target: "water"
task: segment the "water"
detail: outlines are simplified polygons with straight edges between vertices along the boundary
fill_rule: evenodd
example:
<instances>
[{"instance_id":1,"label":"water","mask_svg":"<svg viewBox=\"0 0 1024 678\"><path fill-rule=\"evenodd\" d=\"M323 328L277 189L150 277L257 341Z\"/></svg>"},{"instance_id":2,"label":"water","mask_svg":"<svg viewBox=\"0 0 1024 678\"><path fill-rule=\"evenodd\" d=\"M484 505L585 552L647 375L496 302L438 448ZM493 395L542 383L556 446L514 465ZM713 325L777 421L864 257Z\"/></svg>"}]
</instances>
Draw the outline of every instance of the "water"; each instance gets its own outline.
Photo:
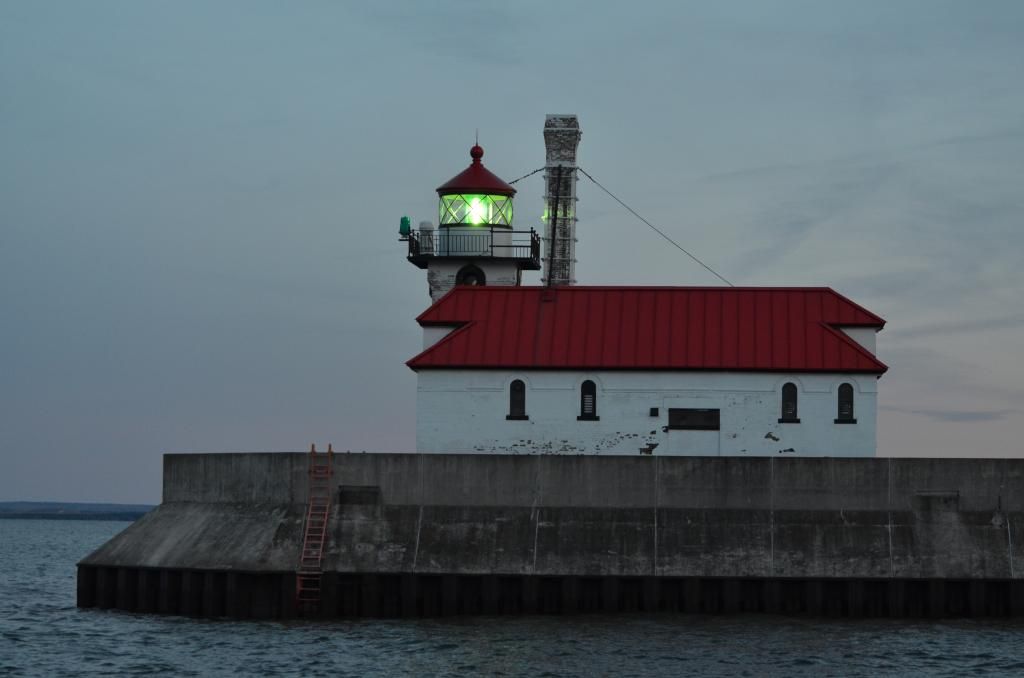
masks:
<instances>
[{"instance_id":1,"label":"water","mask_svg":"<svg viewBox=\"0 0 1024 678\"><path fill-rule=\"evenodd\" d=\"M198 620L76 609L74 563L127 525L119 522L0 520L0 675L123 675L415 676L783 676L1024 675L1024 623L999 621L957 621L945 622L834 620L761 616L713 616L667 615L489 618L430 620L271 623Z\"/></svg>"}]
</instances>

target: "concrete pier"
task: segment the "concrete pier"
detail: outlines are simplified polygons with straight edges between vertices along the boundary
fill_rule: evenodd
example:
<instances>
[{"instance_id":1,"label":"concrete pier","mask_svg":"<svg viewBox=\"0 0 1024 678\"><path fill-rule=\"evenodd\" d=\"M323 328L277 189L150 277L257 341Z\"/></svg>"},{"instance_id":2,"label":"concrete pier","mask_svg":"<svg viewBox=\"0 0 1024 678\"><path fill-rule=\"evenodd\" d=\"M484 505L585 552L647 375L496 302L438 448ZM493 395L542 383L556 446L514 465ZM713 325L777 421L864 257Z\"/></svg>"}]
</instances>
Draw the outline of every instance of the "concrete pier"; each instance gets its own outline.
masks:
<instances>
[{"instance_id":1,"label":"concrete pier","mask_svg":"<svg viewBox=\"0 0 1024 678\"><path fill-rule=\"evenodd\" d=\"M1024 614L1024 552L1024 460L550 456L501 455L335 454L336 487L324 558L323 616L412 616L643 611L764 612L842 616L1013 616ZM79 563L79 606L216 617L288 618L294 615L294 574L301 542L307 483L307 453L165 455L163 503Z\"/></svg>"}]
</instances>

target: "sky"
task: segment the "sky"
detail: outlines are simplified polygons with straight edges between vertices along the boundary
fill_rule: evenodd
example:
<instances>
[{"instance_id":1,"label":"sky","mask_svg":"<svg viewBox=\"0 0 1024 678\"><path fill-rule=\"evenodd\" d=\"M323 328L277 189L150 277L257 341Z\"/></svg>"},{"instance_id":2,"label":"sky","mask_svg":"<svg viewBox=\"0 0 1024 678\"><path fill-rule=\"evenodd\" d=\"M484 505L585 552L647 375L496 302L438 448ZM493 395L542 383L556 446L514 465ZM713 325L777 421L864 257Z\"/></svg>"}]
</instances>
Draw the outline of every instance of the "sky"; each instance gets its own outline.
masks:
<instances>
[{"instance_id":1,"label":"sky","mask_svg":"<svg viewBox=\"0 0 1024 678\"><path fill-rule=\"evenodd\" d=\"M583 129L579 165L732 282L741 285L831 286L889 321L878 338L879 356L891 367L880 383L878 449L887 456L1024 456L1024 2L923 0L656 2L337 2L7 0L0 3L0 500L158 502L164 452L304 450L311 442L341 450L414 451L416 377L404 364L422 344L415 316L429 304L425 273L407 263L396 233L400 217L436 219L436 187L464 168L477 129L488 168L509 181L544 165L543 122L547 113L576 113ZM580 284L713 285L716 279L663 241L583 178L579 183L577 277ZM539 174L517 184L516 226L540 228L542 180Z\"/></svg>"}]
</instances>

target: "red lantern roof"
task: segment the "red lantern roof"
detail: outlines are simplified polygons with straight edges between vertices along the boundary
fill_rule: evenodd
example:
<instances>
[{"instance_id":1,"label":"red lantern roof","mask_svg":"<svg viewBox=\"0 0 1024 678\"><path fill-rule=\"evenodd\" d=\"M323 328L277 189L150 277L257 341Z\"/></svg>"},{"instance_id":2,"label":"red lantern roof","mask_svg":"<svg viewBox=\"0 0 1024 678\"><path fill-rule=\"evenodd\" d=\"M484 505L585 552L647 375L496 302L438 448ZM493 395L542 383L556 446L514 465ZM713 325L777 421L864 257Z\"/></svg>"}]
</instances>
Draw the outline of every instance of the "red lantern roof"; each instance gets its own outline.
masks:
<instances>
[{"instance_id":1,"label":"red lantern roof","mask_svg":"<svg viewBox=\"0 0 1024 678\"><path fill-rule=\"evenodd\" d=\"M437 192L441 195L457 193L471 193L496 194L512 196L516 193L516 189L485 168L481 162L484 151L479 145L474 145L470 151L472 162L468 168L438 188Z\"/></svg>"},{"instance_id":2,"label":"red lantern roof","mask_svg":"<svg viewBox=\"0 0 1024 678\"><path fill-rule=\"evenodd\" d=\"M458 328L406 363L414 370L436 368L511 369L715 370L773 372L884 373L888 367L839 328L850 327L882 329L884 320L829 288L545 287L481 287L457 286L418 317L421 326L453 326Z\"/></svg>"}]
</instances>

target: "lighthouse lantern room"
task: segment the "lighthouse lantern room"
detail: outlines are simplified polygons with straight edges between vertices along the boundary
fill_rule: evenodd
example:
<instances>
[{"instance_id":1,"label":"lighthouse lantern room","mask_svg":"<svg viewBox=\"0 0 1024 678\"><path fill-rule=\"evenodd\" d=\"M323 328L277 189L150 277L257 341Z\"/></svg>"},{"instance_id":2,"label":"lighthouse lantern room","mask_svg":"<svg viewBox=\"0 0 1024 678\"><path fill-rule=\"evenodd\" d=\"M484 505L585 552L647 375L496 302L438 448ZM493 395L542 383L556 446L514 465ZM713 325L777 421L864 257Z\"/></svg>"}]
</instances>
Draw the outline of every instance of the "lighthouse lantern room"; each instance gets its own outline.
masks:
<instances>
[{"instance_id":1,"label":"lighthouse lantern room","mask_svg":"<svg viewBox=\"0 0 1024 678\"><path fill-rule=\"evenodd\" d=\"M522 270L540 270L540 237L534 230L513 231L513 200L516 190L486 168L481 161L484 151L478 144L469 151L472 161L468 168L438 188L439 204L438 226L436 230L430 222L421 222L418 230L411 229L407 219L403 218L400 230L401 239L408 242L408 260L419 268L427 270L430 297L435 302L455 285L515 286L520 284Z\"/></svg>"}]
</instances>

